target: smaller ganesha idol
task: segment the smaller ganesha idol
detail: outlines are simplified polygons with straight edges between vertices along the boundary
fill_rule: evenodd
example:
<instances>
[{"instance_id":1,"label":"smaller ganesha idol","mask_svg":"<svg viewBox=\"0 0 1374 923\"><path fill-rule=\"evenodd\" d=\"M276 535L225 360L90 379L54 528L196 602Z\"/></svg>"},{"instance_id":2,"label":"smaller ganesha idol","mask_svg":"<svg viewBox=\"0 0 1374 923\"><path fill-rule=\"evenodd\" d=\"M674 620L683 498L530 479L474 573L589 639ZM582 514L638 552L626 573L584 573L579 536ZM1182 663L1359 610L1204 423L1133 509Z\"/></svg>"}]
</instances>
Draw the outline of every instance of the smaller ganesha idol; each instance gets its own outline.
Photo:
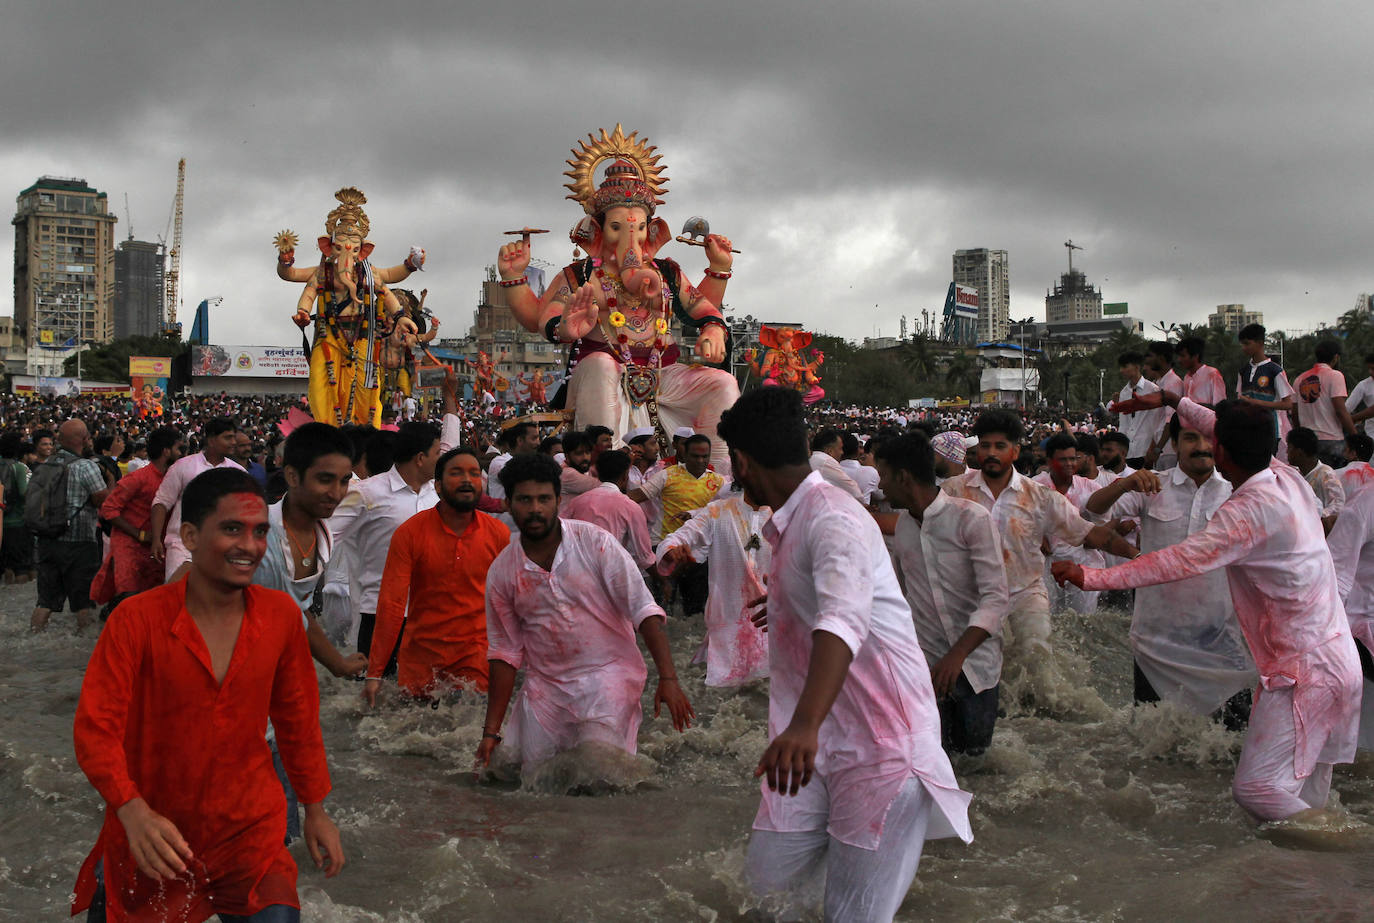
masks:
<instances>
[{"instance_id":1,"label":"smaller ganesha idol","mask_svg":"<svg viewBox=\"0 0 1374 923\"><path fill-rule=\"evenodd\" d=\"M787 326L773 328L764 324L760 331L759 342L768 349L760 363L757 350L751 350L747 355L751 370L761 378L765 386L776 386L788 388L802 392L804 404L810 405L824 398L826 392L819 386L820 378L816 373L824 359L824 353L817 349L811 350L809 360L800 352L812 343L813 334Z\"/></svg>"},{"instance_id":2,"label":"smaller ganesha idol","mask_svg":"<svg viewBox=\"0 0 1374 923\"><path fill-rule=\"evenodd\" d=\"M278 250L277 274L282 280L304 284L293 321L303 330L314 320L314 337L306 348L310 368L308 394L311 412L316 420L339 426L349 423L380 425L383 344L387 342L403 354L418 332L415 321L408 317L388 285L400 282L424 266L425 250L414 246L403 264L386 268L374 267L368 259L375 245L367 237L371 224L361 206L368 200L356 187L347 187L334 194L340 204L327 215L324 235L317 240L322 255L317 267L294 268L297 236L289 230L280 232L274 242Z\"/></svg>"}]
</instances>

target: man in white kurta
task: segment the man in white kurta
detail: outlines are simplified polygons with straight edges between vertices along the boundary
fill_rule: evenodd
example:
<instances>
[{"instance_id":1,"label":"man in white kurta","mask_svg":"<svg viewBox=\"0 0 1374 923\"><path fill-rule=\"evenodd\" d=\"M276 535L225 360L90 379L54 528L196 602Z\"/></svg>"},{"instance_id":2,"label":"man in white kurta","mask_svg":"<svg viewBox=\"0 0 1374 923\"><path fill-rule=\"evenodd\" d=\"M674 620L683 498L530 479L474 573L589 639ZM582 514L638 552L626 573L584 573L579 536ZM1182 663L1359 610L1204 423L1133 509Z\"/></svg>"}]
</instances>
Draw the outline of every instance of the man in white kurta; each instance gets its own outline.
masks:
<instances>
[{"instance_id":1,"label":"man in white kurta","mask_svg":"<svg viewBox=\"0 0 1374 923\"><path fill-rule=\"evenodd\" d=\"M762 537L772 545L767 613L770 662L769 744L755 773L766 776L748 855L748 875L758 894L793 894L824 865L826 919L876 921L891 920L911 884L926 839L953 836L972 841L967 809L971 796L960 790L940 741L939 718L925 661L878 525L861 505L808 468L800 395L784 388L762 388L745 395L723 416L719 431L730 447L734 474L753 498L775 509Z\"/></svg>"},{"instance_id":2,"label":"man in white kurta","mask_svg":"<svg viewBox=\"0 0 1374 923\"><path fill-rule=\"evenodd\" d=\"M1049 466L1047 470L1032 477L1033 481L1057 492L1066 498L1081 513L1089 499L1100 486L1095 482L1076 473L1078 466L1078 451L1074 438L1065 434L1057 434L1048 441L1046 448ZM1083 614L1090 614L1096 611L1099 595L1070 586L1060 587L1050 579L1047 564L1044 575L1052 612L1067 609ZM1049 562L1067 560L1089 567L1106 567L1103 553L1098 550L1066 542L1057 537L1050 537L1049 542L1050 551Z\"/></svg>"},{"instance_id":3,"label":"man in white kurta","mask_svg":"<svg viewBox=\"0 0 1374 923\"><path fill-rule=\"evenodd\" d=\"M768 508L751 506L739 490L730 496L712 502L663 540L656 551L659 571L667 576L683 563L709 563L709 594L705 608L707 685L715 687L735 687L768 675L768 647L766 634L752 622L750 604L766 594L764 583L771 560L771 546L762 539L762 529L772 512Z\"/></svg>"},{"instance_id":4,"label":"man in white kurta","mask_svg":"<svg viewBox=\"0 0 1374 923\"><path fill-rule=\"evenodd\" d=\"M1107 570L1080 570L1066 562L1055 565L1057 576L1096 590L1157 585L1225 568L1236 614L1258 669L1260 685L1233 785L1235 801L1262 821L1283 819L1327 803L1333 764L1353 760L1359 717L1360 668L1313 496L1299 473L1290 466L1270 460L1269 425L1262 409L1228 405L1222 438L1212 437L1216 417L1209 408L1166 394L1169 404L1177 403L1182 426L1202 432L1216 448L1218 466L1237 487L1204 528L1183 541ZM1236 451L1249 453L1248 468L1228 460Z\"/></svg>"},{"instance_id":5,"label":"man in white kurta","mask_svg":"<svg viewBox=\"0 0 1374 923\"><path fill-rule=\"evenodd\" d=\"M1363 675L1359 744L1360 749L1374 750L1374 656L1374 579L1374 491L1360 491L1345 508L1327 539L1333 560L1341 599L1345 606L1352 635L1356 642Z\"/></svg>"},{"instance_id":6,"label":"man in white kurta","mask_svg":"<svg viewBox=\"0 0 1374 923\"><path fill-rule=\"evenodd\" d=\"M923 434L910 434L884 441L877 450L876 462L883 491L902 512L893 517L893 558L896 575L912 613L918 639L929 665L940 712L943 747L948 751L977 756L990 746L997 715L1002 656L1001 633L1010 602L1001 547L990 513L974 502L946 495L935 486L934 452Z\"/></svg>"},{"instance_id":7,"label":"man in white kurta","mask_svg":"<svg viewBox=\"0 0 1374 923\"><path fill-rule=\"evenodd\" d=\"M1236 618L1225 573L1220 568L1191 578L1137 589L1129 637L1136 669L1135 700L1141 702L1164 701L1203 715L1212 715L1240 692L1253 688L1257 675ZM1170 547L1203 530L1233 490L1214 468L1210 443L1194 430L1180 430L1183 446L1171 439L1179 465L1160 473L1136 472L1096 492L1086 508L1094 518L1138 518L1142 553ZM1237 702L1234 721L1238 724L1250 708Z\"/></svg>"}]
</instances>

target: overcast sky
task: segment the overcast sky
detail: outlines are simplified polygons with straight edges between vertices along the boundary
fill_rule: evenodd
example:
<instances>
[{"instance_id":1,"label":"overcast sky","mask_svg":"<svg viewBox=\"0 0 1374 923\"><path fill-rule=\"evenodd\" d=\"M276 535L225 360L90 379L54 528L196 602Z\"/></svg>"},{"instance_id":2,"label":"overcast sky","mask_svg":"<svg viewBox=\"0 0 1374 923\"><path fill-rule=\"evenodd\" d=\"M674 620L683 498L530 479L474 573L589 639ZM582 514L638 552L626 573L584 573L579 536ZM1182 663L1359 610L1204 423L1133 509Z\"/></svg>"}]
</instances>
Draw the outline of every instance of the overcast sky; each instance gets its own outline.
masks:
<instances>
[{"instance_id":1,"label":"overcast sky","mask_svg":"<svg viewBox=\"0 0 1374 923\"><path fill-rule=\"evenodd\" d=\"M565 161L577 140L619 121L658 145L670 181L661 214L676 233L688 216L703 215L741 251L727 301L731 313L802 319L812 328L852 338L898 333L899 318L941 309L955 248L988 247L1010 251L1012 317L1044 316L1044 293L1066 267L1064 240L1085 246L1074 261L1105 294L1145 321L1201 322L1217 303L1240 302L1263 312L1270 328L1306 329L1337 317L1374 286L1366 257L1371 235L1371 52L1374 12L1363 4L1012 2L992 4L726 2L322 3L245 2L0 3L0 187L15 195L42 174L82 177L107 194L127 237L126 192L136 238L155 240L167 230L178 157L186 157L183 322L203 297L224 297L211 322L212 339L228 345L300 342L290 319L300 287L276 279L272 235L286 227L302 235L301 264L315 261L313 245L339 186L363 188L379 265L399 263L412 243L428 248L429 266L406 285L425 288L448 337L466 332L486 267L512 227L553 228L535 243L536 256L562 267L572 256L566 233L582 212L563 189ZM702 252L674 243L664 249L699 280Z\"/></svg>"}]
</instances>

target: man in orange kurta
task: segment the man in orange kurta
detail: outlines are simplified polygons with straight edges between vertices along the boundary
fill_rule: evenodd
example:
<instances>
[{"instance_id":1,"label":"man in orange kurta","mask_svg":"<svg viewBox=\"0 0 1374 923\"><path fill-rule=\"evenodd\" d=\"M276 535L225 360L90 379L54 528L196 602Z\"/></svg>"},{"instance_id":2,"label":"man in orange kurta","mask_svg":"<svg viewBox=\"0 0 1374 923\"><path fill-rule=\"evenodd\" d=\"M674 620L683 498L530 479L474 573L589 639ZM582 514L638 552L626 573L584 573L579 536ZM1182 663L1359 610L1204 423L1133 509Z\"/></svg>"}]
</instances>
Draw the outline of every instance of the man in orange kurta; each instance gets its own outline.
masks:
<instances>
[{"instance_id":1,"label":"man in orange kurta","mask_svg":"<svg viewBox=\"0 0 1374 923\"><path fill-rule=\"evenodd\" d=\"M425 696L444 683L466 682L483 692L487 691L488 673L485 602L485 580L492 561L510 543L510 530L499 520L475 509L483 494L480 461L472 448L458 447L441 457L435 467L435 487L441 502L435 507L412 516L393 533L385 564L378 600L372 652L392 651L404 625L398 660L398 683L413 696ZM368 671L364 695L374 703L386 663L386 656L374 656Z\"/></svg>"},{"instance_id":2,"label":"man in orange kurta","mask_svg":"<svg viewBox=\"0 0 1374 923\"><path fill-rule=\"evenodd\" d=\"M184 497L182 536L193 557L188 577L128 599L111 615L88 664L76 716L74 740L79 765L107 804L99 840L80 871L73 903L74 913L87 908L98 892L97 862L103 875L106 919L113 921L175 920L197 923L216 914L249 916L274 905L298 908L295 861L285 848L285 800L264 735L269 716L275 727L281 757L301 801L316 810L331 788L318 718L318 689L298 605L286 594L249 584L266 543L267 511L260 486L242 471L208 471L189 484ZM327 848L331 876L343 863L336 829L320 809L323 826L306 835L313 856ZM159 858L135 857L130 816L136 812L145 828L156 827L163 847Z\"/></svg>"}]
</instances>

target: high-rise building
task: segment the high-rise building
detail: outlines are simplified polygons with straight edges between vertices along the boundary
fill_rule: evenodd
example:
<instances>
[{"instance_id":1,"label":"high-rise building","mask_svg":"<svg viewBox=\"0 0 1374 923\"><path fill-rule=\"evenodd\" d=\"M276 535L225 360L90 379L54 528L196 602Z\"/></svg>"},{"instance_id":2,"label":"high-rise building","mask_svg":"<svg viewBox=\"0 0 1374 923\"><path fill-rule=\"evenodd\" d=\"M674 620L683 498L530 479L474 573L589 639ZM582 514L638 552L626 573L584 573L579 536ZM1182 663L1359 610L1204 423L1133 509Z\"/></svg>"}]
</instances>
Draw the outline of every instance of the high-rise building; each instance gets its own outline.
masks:
<instances>
[{"instance_id":1,"label":"high-rise building","mask_svg":"<svg viewBox=\"0 0 1374 923\"><path fill-rule=\"evenodd\" d=\"M1048 323L1099 319L1103 317L1101 292L1088 283L1084 272L1072 270L1061 275L1059 281L1046 296L1046 318Z\"/></svg>"},{"instance_id":2,"label":"high-rise building","mask_svg":"<svg viewBox=\"0 0 1374 923\"><path fill-rule=\"evenodd\" d=\"M114 215L109 213L107 195L89 186L84 179L45 176L17 195L17 210L12 222L15 228L14 294L16 323L27 345L60 345L73 339L83 344L107 343L114 335L113 306L115 287Z\"/></svg>"},{"instance_id":3,"label":"high-rise building","mask_svg":"<svg viewBox=\"0 0 1374 923\"><path fill-rule=\"evenodd\" d=\"M1208 316L1208 325L1213 328L1222 328L1233 334L1239 334L1240 330L1250 324L1263 324L1263 312L1246 311L1243 304L1224 304L1217 306L1216 310Z\"/></svg>"},{"instance_id":4,"label":"high-rise building","mask_svg":"<svg viewBox=\"0 0 1374 923\"><path fill-rule=\"evenodd\" d=\"M115 292L113 305L114 337L121 338L132 336L158 336L163 324L164 270L165 264L163 250L159 244L129 239L120 243L115 253Z\"/></svg>"},{"instance_id":5,"label":"high-rise building","mask_svg":"<svg viewBox=\"0 0 1374 923\"><path fill-rule=\"evenodd\" d=\"M1009 324L1009 264L1006 250L977 249L956 250L953 256L953 282L978 289L979 307L977 337L984 341L999 341L1006 337Z\"/></svg>"}]
</instances>

